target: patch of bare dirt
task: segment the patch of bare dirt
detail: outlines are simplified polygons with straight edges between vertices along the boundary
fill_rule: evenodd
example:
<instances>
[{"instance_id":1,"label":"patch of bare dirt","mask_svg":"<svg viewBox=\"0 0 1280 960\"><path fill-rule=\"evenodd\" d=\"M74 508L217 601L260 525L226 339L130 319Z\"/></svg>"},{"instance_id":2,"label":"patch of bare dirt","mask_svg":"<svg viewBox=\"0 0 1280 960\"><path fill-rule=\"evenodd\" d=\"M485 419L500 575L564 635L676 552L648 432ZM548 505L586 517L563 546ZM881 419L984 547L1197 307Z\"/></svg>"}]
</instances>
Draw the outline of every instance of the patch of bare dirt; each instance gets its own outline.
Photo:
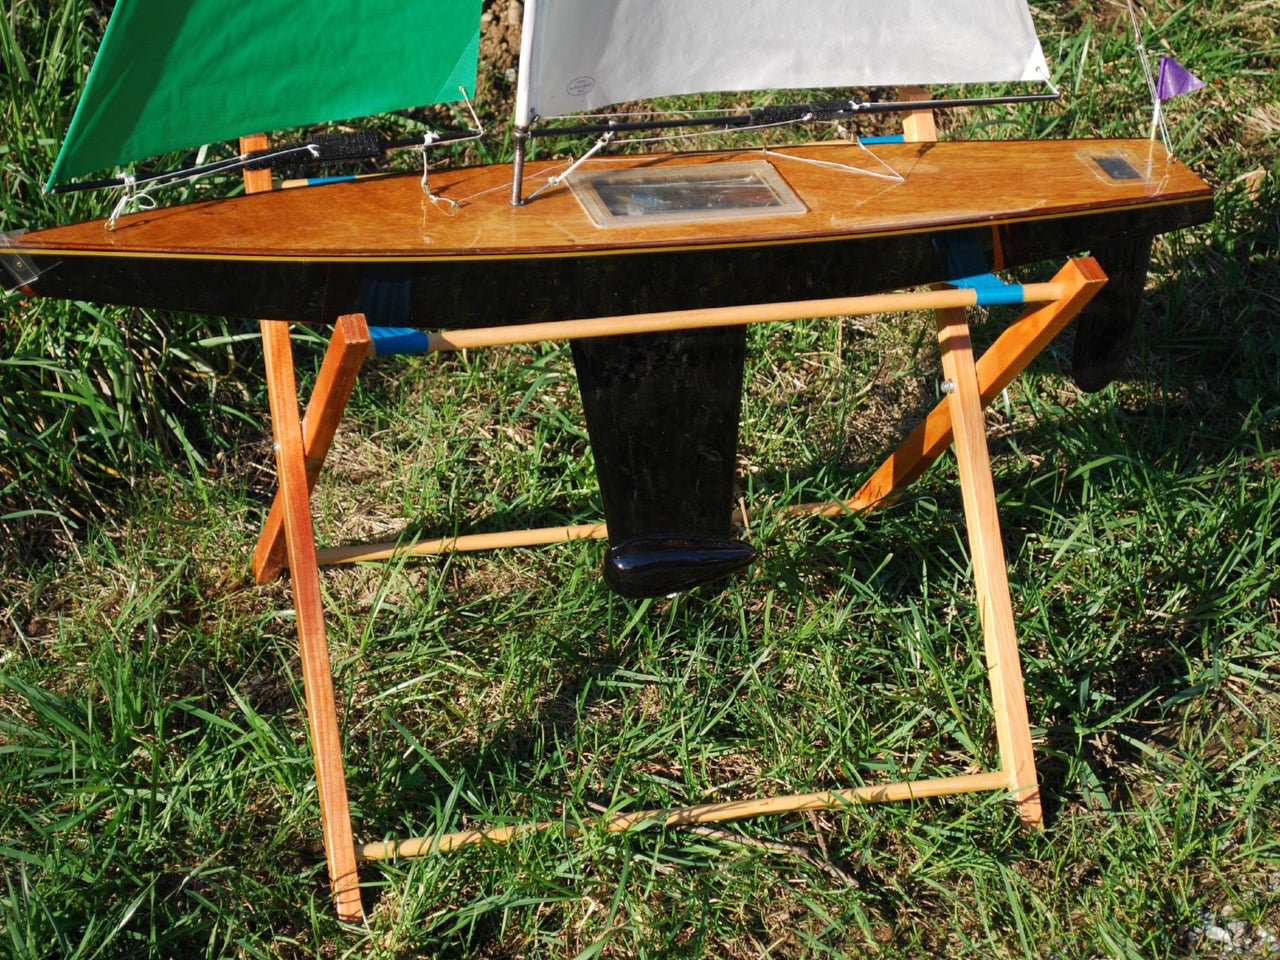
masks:
<instances>
[{"instance_id":1,"label":"patch of bare dirt","mask_svg":"<svg viewBox=\"0 0 1280 960\"><path fill-rule=\"evenodd\" d=\"M523 8L522 0L490 0L486 5L481 18L482 28L480 46L480 59L490 71L504 74L516 68L519 54Z\"/></svg>"}]
</instances>

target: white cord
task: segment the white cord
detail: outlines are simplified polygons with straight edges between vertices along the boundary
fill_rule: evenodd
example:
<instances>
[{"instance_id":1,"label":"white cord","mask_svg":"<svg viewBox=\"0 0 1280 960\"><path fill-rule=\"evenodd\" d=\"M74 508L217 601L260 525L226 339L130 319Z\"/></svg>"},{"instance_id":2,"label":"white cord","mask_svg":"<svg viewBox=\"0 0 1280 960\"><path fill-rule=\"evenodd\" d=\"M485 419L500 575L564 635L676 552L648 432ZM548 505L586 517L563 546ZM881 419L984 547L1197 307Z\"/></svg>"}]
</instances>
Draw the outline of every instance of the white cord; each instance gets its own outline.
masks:
<instances>
[{"instance_id":1,"label":"white cord","mask_svg":"<svg viewBox=\"0 0 1280 960\"><path fill-rule=\"evenodd\" d=\"M1142 35L1136 11L1132 0L1127 0L1127 8L1134 35L1136 48L1153 107L1151 139L1155 139L1158 130L1167 150L1172 151L1170 137L1165 121L1157 86L1143 42Z\"/></svg>"},{"instance_id":2,"label":"white cord","mask_svg":"<svg viewBox=\"0 0 1280 960\"><path fill-rule=\"evenodd\" d=\"M114 232L118 218L132 207L138 211L155 209L156 201L145 190L137 191L136 177L124 174L121 195L106 222L105 229Z\"/></svg>"},{"instance_id":3,"label":"white cord","mask_svg":"<svg viewBox=\"0 0 1280 960\"><path fill-rule=\"evenodd\" d=\"M781 152L768 148L763 148L764 155L777 157L797 162L840 169L850 172L898 183L906 182L906 178L895 170L885 161L868 148L860 139L852 136L851 140L885 169L887 173L873 170L869 170L833 161L807 157L800 157Z\"/></svg>"},{"instance_id":4,"label":"white cord","mask_svg":"<svg viewBox=\"0 0 1280 960\"><path fill-rule=\"evenodd\" d=\"M429 200L444 212L452 214L466 201L458 201L432 193L429 183L429 151L440 139L440 135L432 130L423 135L423 143L417 149L422 150L423 170L421 181L421 190ZM475 130L473 136L449 141L450 145L478 140L484 136L485 131L465 87L459 86L462 98L471 116Z\"/></svg>"}]
</instances>

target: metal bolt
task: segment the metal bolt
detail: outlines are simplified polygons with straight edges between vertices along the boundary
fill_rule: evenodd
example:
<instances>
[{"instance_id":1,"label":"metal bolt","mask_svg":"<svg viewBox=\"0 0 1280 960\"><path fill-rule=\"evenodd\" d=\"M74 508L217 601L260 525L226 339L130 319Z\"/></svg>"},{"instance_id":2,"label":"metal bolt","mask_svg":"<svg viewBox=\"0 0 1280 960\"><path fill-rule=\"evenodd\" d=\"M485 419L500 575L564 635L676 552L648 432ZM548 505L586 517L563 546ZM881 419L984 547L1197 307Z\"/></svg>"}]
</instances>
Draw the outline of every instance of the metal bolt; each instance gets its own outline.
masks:
<instances>
[{"instance_id":1,"label":"metal bolt","mask_svg":"<svg viewBox=\"0 0 1280 960\"><path fill-rule=\"evenodd\" d=\"M955 391L955 383L948 379L941 382L941 389L944 394L949 394Z\"/></svg>"}]
</instances>

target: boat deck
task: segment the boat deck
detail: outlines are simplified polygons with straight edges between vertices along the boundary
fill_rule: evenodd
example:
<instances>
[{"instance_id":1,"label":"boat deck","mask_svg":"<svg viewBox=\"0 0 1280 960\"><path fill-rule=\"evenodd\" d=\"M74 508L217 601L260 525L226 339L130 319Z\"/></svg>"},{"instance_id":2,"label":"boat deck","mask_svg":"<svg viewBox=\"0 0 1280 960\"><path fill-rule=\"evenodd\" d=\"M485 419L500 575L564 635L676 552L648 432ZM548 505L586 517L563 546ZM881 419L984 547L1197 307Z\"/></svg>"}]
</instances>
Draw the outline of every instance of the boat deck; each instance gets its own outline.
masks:
<instances>
[{"instance_id":1,"label":"boat deck","mask_svg":"<svg viewBox=\"0 0 1280 960\"><path fill-rule=\"evenodd\" d=\"M98 221L29 233L11 243L18 250L259 259L484 259L805 242L844 237L886 235L998 223L1052 219L1123 207L1148 207L1209 198L1209 189L1188 167L1168 157L1162 146L1146 140L880 143L868 149L841 142L755 151L622 157L588 162L583 172L614 168L663 170L754 159L767 161L799 197L804 211L738 219L598 227L566 185L556 185L520 208L509 205L510 165L497 165L433 172L430 185L440 202L423 195L417 175L378 177L163 208L122 217L111 233ZM526 166L526 195L567 167L568 161L541 161ZM898 182L847 170L847 166L884 174L881 161L904 179Z\"/></svg>"}]
</instances>

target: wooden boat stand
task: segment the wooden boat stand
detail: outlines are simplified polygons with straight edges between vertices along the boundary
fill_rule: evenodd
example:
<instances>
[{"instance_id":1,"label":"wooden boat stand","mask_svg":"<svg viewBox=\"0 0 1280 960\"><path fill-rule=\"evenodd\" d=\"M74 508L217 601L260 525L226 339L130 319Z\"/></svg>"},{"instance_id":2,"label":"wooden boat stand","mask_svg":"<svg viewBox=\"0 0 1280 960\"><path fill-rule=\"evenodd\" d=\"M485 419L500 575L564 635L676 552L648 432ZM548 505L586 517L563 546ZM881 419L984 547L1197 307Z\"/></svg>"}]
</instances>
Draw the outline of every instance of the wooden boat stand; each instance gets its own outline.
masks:
<instances>
[{"instance_id":1,"label":"wooden boat stand","mask_svg":"<svg viewBox=\"0 0 1280 960\"><path fill-rule=\"evenodd\" d=\"M426 349L441 350L659 330L914 310L935 310L946 396L851 498L788 508L785 513L832 515L886 505L954 442L998 743L1000 769L983 773L660 810L644 810L602 819L596 827L613 832L650 824L678 825L984 791L1008 791L1024 824L1038 829L1043 823L1025 698L982 411L1095 295L1107 279L1092 257L1069 260L1049 283L1028 285L1016 291L984 281L929 291L444 332L426 337ZM445 539L408 545L382 544L317 551L309 499L364 358L377 352L380 331L370 329L361 314L338 318L304 417L300 416L288 323L261 322L279 488L252 558L255 578L266 583L288 566L296 611L308 721L315 762L325 848L336 911L344 921L362 919L357 862L411 856L485 842L503 842L524 831L547 829L560 824L539 823L359 845L353 838L319 580L319 567L324 564L608 536L604 523ZM977 361L973 355L965 308L995 302L1032 303Z\"/></svg>"}]
</instances>

